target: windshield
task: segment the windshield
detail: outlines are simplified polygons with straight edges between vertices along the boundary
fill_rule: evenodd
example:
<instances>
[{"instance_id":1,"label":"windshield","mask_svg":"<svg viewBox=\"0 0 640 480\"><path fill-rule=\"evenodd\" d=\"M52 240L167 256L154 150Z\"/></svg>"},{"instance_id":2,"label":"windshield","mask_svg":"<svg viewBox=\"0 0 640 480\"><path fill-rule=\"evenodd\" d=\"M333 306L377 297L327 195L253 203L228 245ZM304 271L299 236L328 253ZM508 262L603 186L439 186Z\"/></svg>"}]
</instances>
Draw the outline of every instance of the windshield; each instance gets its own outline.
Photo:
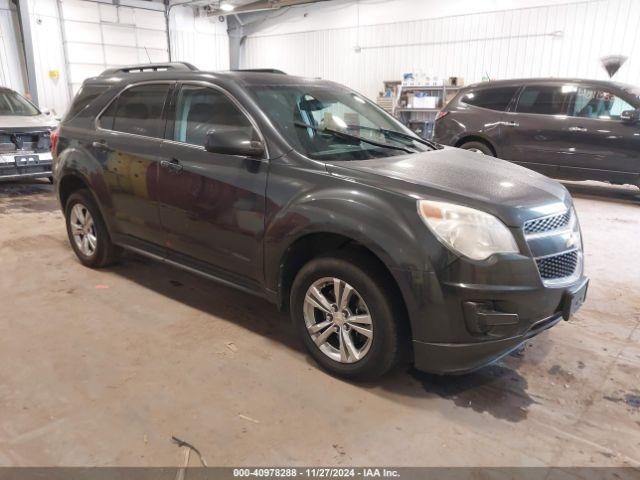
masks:
<instances>
[{"instance_id":1,"label":"windshield","mask_svg":"<svg viewBox=\"0 0 640 480\"><path fill-rule=\"evenodd\" d=\"M15 92L8 90L0 91L0 116L4 115L13 116L32 116L40 114L39 110L24 98Z\"/></svg>"},{"instance_id":2,"label":"windshield","mask_svg":"<svg viewBox=\"0 0 640 480\"><path fill-rule=\"evenodd\" d=\"M387 114L365 98L346 88L335 85L301 85L290 85L257 86L250 89L260 107L270 118L293 148L310 158L318 160L359 160L392 156L434 149L429 143L419 138L395 119Z\"/></svg>"}]
</instances>

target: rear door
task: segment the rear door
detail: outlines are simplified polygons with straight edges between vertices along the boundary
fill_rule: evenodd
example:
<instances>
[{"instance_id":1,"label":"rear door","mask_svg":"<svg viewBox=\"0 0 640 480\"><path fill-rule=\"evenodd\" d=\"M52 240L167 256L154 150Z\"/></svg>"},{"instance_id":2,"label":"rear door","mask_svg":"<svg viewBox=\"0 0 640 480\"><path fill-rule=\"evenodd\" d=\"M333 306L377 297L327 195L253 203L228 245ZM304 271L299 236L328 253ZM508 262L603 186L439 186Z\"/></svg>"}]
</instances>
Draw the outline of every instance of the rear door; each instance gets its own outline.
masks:
<instances>
[{"instance_id":1,"label":"rear door","mask_svg":"<svg viewBox=\"0 0 640 480\"><path fill-rule=\"evenodd\" d=\"M591 85L581 85L576 87L576 92L569 110L571 123L568 138L576 153L569 158L566 164L566 174L586 178L624 181L627 176L635 177L640 171L640 129L638 125L621 122L620 114L626 110L633 110L639 105L630 98L623 98L623 93L611 88L607 88Z\"/></svg>"},{"instance_id":2,"label":"rear door","mask_svg":"<svg viewBox=\"0 0 640 480\"><path fill-rule=\"evenodd\" d=\"M241 129L258 139L259 134L254 122L236 100L225 91L211 84L195 84L183 83L177 91L172 104L173 119L168 126L162 155L168 159L159 172L159 193L161 221L165 231L169 257L180 262L248 286L253 286L253 282L260 279L262 271L262 243L268 163L266 159L256 159L240 156L207 152L204 147L207 133L212 130L227 131Z\"/></svg>"},{"instance_id":3,"label":"rear door","mask_svg":"<svg viewBox=\"0 0 640 480\"><path fill-rule=\"evenodd\" d=\"M128 87L111 103L97 119L96 137L88 147L101 164L104 171L104 178L111 202L108 207L115 224L116 233L127 235L131 240L138 239L150 243L161 244L163 237L159 216L157 193L158 170L166 121L166 106L173 83L147 83Z\"/></svg>"},{"instance_id":4,"label":"rear door","mask_svg":"<svg viewBox=\"0 0 640 480\"><path fill-rule=\"evenodd\" d=\"M567 128L569 124L567 112L575 87L558 83L543 83L525 86L521 91L515 104L515 108L505 114L502 120L502 130L503 158L526 166L550 175L557 173L557 166L565 165L574 153L568 140L569 136Z\"/></svg>"}]
</instances>

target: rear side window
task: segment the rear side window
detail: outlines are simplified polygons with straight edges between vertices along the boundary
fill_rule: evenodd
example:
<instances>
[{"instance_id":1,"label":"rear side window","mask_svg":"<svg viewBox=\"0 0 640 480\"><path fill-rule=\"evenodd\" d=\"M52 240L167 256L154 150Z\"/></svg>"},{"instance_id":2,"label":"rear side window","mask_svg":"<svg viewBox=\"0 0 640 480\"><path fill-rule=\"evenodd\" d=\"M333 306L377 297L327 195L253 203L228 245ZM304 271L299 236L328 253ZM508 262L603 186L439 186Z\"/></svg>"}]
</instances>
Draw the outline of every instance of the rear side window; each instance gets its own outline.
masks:
<instances>
[{"instance_id":1,"label":"rear side window","mask_svg":"<svg viewBox=\"0 0 640 480\"><path fill-rule=\"evenodd\" d=\"M464 95L461 102L471 105L498 111L505 111L519 87L501 87L499 88L491 88L470 92Z\"/></svg>"},{"instance_id":2,"label":"rear side window","mask_svg":"<svg viewBox=\"0 0 640 480\"><path fill-rule=\"evenodd\" d=\"M153 84L126 89L107 109L99 119L100 128L149 137L160 138L164 137L164 120L162 116L164 106L170 86L166 84Z\"/></svg>"},{"instance_id":3,"label":"rear side window","mask_svg":"<svg viewBox=\"0 0 640 480\"><path fill-rule=\"evenodd\" d=\"M87 108L91 103L94 100L108 89L108 86L100 85L83 85L76 95L71 106L67 112L64 120L67 121L77 117L82 118L86 116L84 114L87 110Z\"/></svg>"},{"instance_id":4,"label":"rear side window","mask_svg":"<svg viewBox=\"0 0 640 480\"><path fill-rule=\"evenodd\" d=\"M564 86L558 85L556 86L527 86L520 95L516 109L518 113L527 113L551 115L562 115L566 113L568 105L577 87L568 85Z\"/></svg>"}]
</instances>

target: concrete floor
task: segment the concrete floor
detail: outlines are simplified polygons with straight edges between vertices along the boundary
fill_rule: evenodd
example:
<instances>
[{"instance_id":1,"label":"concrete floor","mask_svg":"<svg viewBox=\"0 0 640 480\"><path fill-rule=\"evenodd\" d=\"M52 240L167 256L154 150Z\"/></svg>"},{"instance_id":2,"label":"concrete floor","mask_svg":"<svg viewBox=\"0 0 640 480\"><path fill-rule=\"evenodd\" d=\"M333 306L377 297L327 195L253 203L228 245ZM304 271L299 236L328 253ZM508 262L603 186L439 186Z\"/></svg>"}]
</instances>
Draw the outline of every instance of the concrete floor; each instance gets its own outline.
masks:
<instances>
[{"instance_id":1,"label":"concrete floor","mask_svg":"<svg viewBox=\"0 0 640 480\"><path fill-rule=\"evenodd\" d=\"M592 281L588 300L577 316L529 342L524 352L466 377L440 378L401 368L375 384L353 384L337 380L317 369L293 338L287 318L263 301L148 260L130 256L119 266L98 272L80 266L68 245L63 221L48 183L25 182L0 185L0 465L179 465L184 455L169 439L173 434L197 446L210 465L371 465L418 466L483 465L640 466L640 198L636 190L588 184L572 184L586 242L586 267Z\"/></svg>"}]
</instances>

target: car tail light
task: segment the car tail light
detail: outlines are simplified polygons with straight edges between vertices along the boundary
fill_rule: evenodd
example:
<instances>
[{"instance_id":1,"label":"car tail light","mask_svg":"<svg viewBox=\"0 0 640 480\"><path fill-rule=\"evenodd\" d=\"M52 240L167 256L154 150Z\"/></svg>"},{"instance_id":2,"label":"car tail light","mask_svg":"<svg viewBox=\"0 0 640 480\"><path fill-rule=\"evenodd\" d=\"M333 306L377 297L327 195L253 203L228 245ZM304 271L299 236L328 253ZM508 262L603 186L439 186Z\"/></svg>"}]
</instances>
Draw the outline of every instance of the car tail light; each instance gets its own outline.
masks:
<instances>
[{"instance_id":1,"label":"car tail light","mask_svg":"<svg viewBox=\"0 0 640 480\"><path fill-rule=\"evenodd\" d=\"M445 117L450 112L442 110L438 112L436 116L435 121L437 121Z\"/></svg>"},{"instance_id":2,"label":"car tail light","mask_svg":"<svg viewBox=\"0 0 640 480\"><path fill-rule=\"evenodd\" d=\"M57 152L57 148L59 137L59 133L58 129L55 129L51 131L50 136L50 150L53 156L55 156Z\"/></svg>"}]
</instances>

